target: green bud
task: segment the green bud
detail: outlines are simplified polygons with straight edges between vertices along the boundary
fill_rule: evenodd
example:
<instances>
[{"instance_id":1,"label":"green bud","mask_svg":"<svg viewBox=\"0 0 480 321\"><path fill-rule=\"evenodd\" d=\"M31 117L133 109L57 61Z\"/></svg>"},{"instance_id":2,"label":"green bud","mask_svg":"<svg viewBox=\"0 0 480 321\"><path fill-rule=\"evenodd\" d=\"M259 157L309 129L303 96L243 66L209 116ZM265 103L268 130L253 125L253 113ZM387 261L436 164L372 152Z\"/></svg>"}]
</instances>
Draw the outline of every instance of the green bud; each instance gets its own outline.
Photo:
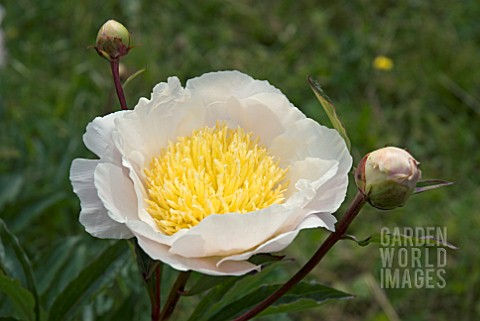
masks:
<instances>
[{"instance_id":1,"label":"green bud","mask_svg":"<svg viewBox=\"0 0 480 321\"><path fill-rule=\"evenodd\" d=\"M130 49L130 34L128 30L120 23L113 20L109 20L101 27L97 35L95 48L99 54L109 60L118 59L127 54Z\"/></svg>"},{"instance_id":2,"label":"green bud","mask_svg":"<svg viewBox=\"0 0 480 321\"><path fill-rule=\"evenodd\" d=\"M360 162L356 171L355 178L358 189L366 196L369 203L374 207L385 210L396 208L404 205L409 197L415 189L417 182L421 175L421 172L418 167L419 163L406 151L402 149L394 147L387 147L377 150L366 155Z\"/></svg>"}]
</instances>

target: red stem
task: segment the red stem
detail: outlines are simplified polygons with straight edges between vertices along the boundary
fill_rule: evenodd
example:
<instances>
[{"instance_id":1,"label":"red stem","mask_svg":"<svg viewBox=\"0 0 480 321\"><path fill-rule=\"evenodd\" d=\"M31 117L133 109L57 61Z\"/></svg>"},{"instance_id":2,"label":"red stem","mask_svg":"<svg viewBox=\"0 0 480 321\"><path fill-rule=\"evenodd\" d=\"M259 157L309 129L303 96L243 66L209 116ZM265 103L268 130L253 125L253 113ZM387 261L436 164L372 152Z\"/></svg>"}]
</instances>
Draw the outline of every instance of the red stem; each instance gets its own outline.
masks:
<instances>
[{"instance_id":1,"label":"red stem","mask_svg":"<svg viewBox=\"0 0 480 321\"><path fill-rule=\"evenodd\" d=\"M189 270L185 272L180 272L169 294L169 296L166 302L159 320L166 320L170 317L176 306L191 273Z\"/></svg>"},{"instance_id":2,"label":"red stem","mask_svg":"<svg viewBox=\"0 0 480 321\"><path fill-rule=\"evenodd\" d=\"M149 290L148 288L152 308L151 315L151 321L159 321L160 317L161 299L161 274L162 264L157 264L154 271L154 275L150 276L153 278L153 282L149 286Z\"/></svg>"},{"instance_id":3,"label":"red stem","mask_svg":"<svg viewBox=\"0 0 480 321\"><path fill-rule=\"evenodd\" d=\"M280 288L253 308L232 321L245 321L252 318L267 308L287 292L295 285L299 283L320 261L336 242L343 237L348 227L353 220L355 218L366 201L366 197L362 194L359 191L341 220L337 225L335 231L329 235L312 257L295 275Z\"/></svg>"},{"instance_id":4,"label":"red stem","mask_svg":"<svg viewBox=\"0 0 480 321\"><path fill-rule=\"evenodd\" d=\"M121 82L119 72L119 60L118 58L116 59L111 59L110 62L111 69L114 83L116 91L122 110L126 110L128 109Z\"/></svg>"}]
</instances>

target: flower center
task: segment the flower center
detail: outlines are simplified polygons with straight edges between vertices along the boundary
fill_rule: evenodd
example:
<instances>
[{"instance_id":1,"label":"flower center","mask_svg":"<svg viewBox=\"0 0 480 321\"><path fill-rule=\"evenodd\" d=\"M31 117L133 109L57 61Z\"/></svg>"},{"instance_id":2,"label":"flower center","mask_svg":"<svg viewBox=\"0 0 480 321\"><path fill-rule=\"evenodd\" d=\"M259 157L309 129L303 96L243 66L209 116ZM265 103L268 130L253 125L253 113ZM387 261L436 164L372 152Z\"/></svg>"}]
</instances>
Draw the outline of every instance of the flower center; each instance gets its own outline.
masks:
<instances>
[{"instance_id":1,"label":"flower center","mask_svg":"<svg viewBox=\"0 0 480 321\"><path fill-rule=\"evenodd\" d=\"M205 127L197 130L190 136L178 138L176 144L170 141L159 157L154 157L145 172L149 198L147 211L155 221L158 227L164 234L171 235L185 228L191 228L211 214L223 214L232 212L243 213L254 211L283 202L287 183L283 183L287 170L280 167L277 161L267 154L267 150L258 145L258 139L252 140L252 134L239 127L235 130L227 128L225 124L218 123L214 128Z\"/></svg>"}]
</instances>

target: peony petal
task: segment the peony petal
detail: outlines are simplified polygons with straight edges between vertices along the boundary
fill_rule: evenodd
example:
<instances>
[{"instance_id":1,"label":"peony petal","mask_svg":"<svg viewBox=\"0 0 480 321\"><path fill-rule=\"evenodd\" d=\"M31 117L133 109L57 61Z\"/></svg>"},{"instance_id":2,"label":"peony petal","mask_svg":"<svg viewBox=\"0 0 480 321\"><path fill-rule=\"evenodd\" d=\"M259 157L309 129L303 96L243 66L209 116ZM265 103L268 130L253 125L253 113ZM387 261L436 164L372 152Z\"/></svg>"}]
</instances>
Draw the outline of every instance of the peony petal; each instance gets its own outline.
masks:
<instances>
[{"instance_id":1,"label":"peony petal","mask_svg":"<svg viewBox=\"0 0 480 321\"><path fill-rule=\"evenodd\" d=\"M285 167L291 165L296 161L311 157L329 160L335 160L339 162L339 175L343 175L349 172L352 165L352 159L344 141L336 130L327 128L310 119L306 118L295 122L290 125L283 134L275 138L269 148L269 152L277 157L281 160L281 165Z\"/></svg>"},{"instance_id":2,"label":"peony petal","mask_svg":"<svg viewBox=\"0 0 480 321\"><path fill-rule=\"evenodd\" d=\"M99 156L101 160L120 164L121 156L117 149L116 149L112 139L112 133L115 128L115 119L122 117L131 112L132 111L120 111L101 117L97 117L87 125L86 132L83 137L83 140L87 148Z\"/></svg>"},{"instance_id":3,"label":"peony petal","mask_svg":"<svg viewBox=\"0 0 480 321\"><path fill-rule=\"evenodd\" d=\"M213 127L218 121L225 122L229 128L236 128L239 126L248 132L253 132L255 140L257 137L261 145L266 146L270 145L272 139L283 133L285 130L284 126L280 121L276 113L266 106L258 103L254 100L246 101L240 101L235 98L231 98L224 102L218 102L210 104L207 108L205 121L206 126Z\"/></svg>"},{"instance_id":4,"label":"peony petal","mask_svg":"<svg viewBox=\"0 0 480 321\"><path fill-rule=\"evenodd\" d=\"M125 157L130 158L131 154L136 152L142 155L142 159L144 163L135 165L143 168L154 156L158 156L163 148L167 146L168 141L176 141L178 137L190 135L196 129L204 126L205 110L192 102L183 103L179 106L177 101L172 101L164 104L150 103L145 105L126 117L120 118L116 120L116 128L118 132L115 137L116 146L122 149L122 153Z\"/></svg>"},{"instance_id":5,"label":"peony petal","mask_svg":"<svg viewBox=\"0 0 480 321\"><path fill-rule=\"evenodd\" d=\"M235 213L231 213L220 215L210 215L178 239L172 244L171 253L180 255L186 257L197 257L220 256L230 255L243 252L256 247L271 238L285 231L292 230L298 223L298 211L292 210L280 205L273 205L259 211L242 214Z\"/></svg>"},{"instance_id":6,"label":"peony petal","mask_svg":"<svg viewBox=\"0 0 480 321\"><path fill-rule=\"evenodd\" d=\"M182 88L180 81L177 77L170 77L167 79L167 83L163 82L156 85L153 89L150 102L151 101L155 102L156 107L172 101L180 101L187 97L188 93Z\"/></svg>"},{"instance_id":7,"label":"peony petal","mask_svg":"<svg viewBox=\"0 0 480 321\"><path fill-rule=\"evenodd\" d=\"M274 93L281 94L281 91L269 84L268 81L262 81L256 80L249 76L238 71L218 71L204 74L198 77L188 80L186 84L186 89L190 91L192 95L192 99L196 100L200 104L207 105L213 102L225 101L231 97L235 97L239 99L243 99L263 93Z\"/></svg>"},{"instance_id":8,"label":"peony petal","mask_svg":"<svg viewBox=\"0 0 480 321\"><path fill-rule=\"evenodd\" d=\"M127 221L126 224L128 227L135 235L144 237L163 245L171 246L176 240L188 232L188 230L182 230L172 235L166 235L154 229L147 223L143 221Z\"/></svg>"},{"instance_id":9,"label":"peony petal","mask_svg":"<svg viewBox=\"0 0 480 321\"><path fill-rule=\"evenodd\" d=\"M339 175L337 174L322 186L317 192L316 196L310 202L306 207L313 211L334 213L338 209L345 198L348 185L348 176L344 174L345 175Z\"/></svg>"},{"instance_id":10,"label":"peony petal","mask_svg":"<svg viewBox=\"0 0 480 321\"><path fill-rule=\"evenodd\" d=\"M128 170L108 163L102 163L96 166L94 174L94 181L95 187L98 191L98 195L103 204L108 211L110 218L119 223L124 223L128 220L138 220L137 207L137 197L134 191L133 184L128 175Z\"/></svg>"},{"instance_id":11,"label":"peony petal","mask_svg":"<svg viewBox=\"0 0 480 321\"><path fill-rule=\"evenodd\" d=\"M334 160L324 160L310 157L296 162L290 166L286 179L290 182L294 182L296 183L289 186L285 194L286 199L285 206L290 207L303 207L316 196L317 192L320 187L337 173L338 169L338 161Z\"/></svg>"},{"instance_id":12,"label":"peony petal","mask_svg":"<svg viewBox=\"0 0 480 321\"><path fill-rule=\"evenodd\" d=\"M281 234L259 246L259 247L254 250L246 252L241 254L228 256L221 260L219 264L229 261L248 260L251 256L262 253L271 253L278 252L283 250L295 239L299 232L303 229L309 228L324 227L331 226L331 222L335 222L337 220L331 214L327 214L330 216L322 215L321 216L315 215L311 215L304 220L302 222L298 227L292 230L285 233Z\"/></svg>"},{"instance_id":13,"label":"peony petal","mask_svg":"<svg viewBox=\"0 0 480 321\"><path fill-rule=\"evenodd\" d=\"M169 265L178 270L184 271L191 270L211 275L242 275L254 270L258 270L261 268L245 261L241 262L226 262L223 264L217 264L221 257L193 258L186 258L171 253L168 246L157 243L156 241L142 235L137 235L138 242L140 246L149 256L155 260L159 260Z\"/></svg>"},{"instance_id":14,"label":"peony petal","mask_svg":"<svg viewBox=\"0 0 480 321\"><path fill-rule=\"evenodd\" d=\"M81 202L80 223L84 226L87 232L96 237L103 238L109 238L118 239L129 238L133 236L131 232L123 225L111 219L97 194L97 191L94 185L94 172L96 167L100 164L100 160L75 159L72 164L70 172L70 179L72 183L74 192L77 194Z\"/></svg>"}]
</instances>

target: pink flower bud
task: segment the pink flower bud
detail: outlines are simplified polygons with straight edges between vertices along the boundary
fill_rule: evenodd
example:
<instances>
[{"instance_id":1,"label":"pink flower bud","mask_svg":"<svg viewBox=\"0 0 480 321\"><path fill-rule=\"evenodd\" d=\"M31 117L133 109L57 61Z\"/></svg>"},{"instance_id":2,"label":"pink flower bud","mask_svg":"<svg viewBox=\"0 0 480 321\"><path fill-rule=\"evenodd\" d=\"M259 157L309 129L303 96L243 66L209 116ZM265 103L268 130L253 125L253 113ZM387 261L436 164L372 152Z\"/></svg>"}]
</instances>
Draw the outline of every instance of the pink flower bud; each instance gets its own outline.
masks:
<instances>
[{"instance_id":1,"label":"pink flower bud","mask_svg":"<svg viewBox=\"0 0 480 321\"><path fill-rule=\"evenodd\" d=\"M123 56L127 54L130 48L130 34L128 30L120 23L113 20L109 20L101 27L97 35L95 48L99 54L109 60L118 59Z\"/></svg>"},{"instance_id":2,"label":"pink flower bud","mask_svg":"<svg viewBox=\"0 0 480 321\"><path fill-rule=\"evenodd\" d=\"M385 210L403 206L416 187L417 182L421 175L421 172L418 167L419 163L406 151L402 149L394 147L385 147L365 155L358 165L355 176L357 186L362 193L367 197L370 204L377 208Z\"/></svg>"}]
</instances>

